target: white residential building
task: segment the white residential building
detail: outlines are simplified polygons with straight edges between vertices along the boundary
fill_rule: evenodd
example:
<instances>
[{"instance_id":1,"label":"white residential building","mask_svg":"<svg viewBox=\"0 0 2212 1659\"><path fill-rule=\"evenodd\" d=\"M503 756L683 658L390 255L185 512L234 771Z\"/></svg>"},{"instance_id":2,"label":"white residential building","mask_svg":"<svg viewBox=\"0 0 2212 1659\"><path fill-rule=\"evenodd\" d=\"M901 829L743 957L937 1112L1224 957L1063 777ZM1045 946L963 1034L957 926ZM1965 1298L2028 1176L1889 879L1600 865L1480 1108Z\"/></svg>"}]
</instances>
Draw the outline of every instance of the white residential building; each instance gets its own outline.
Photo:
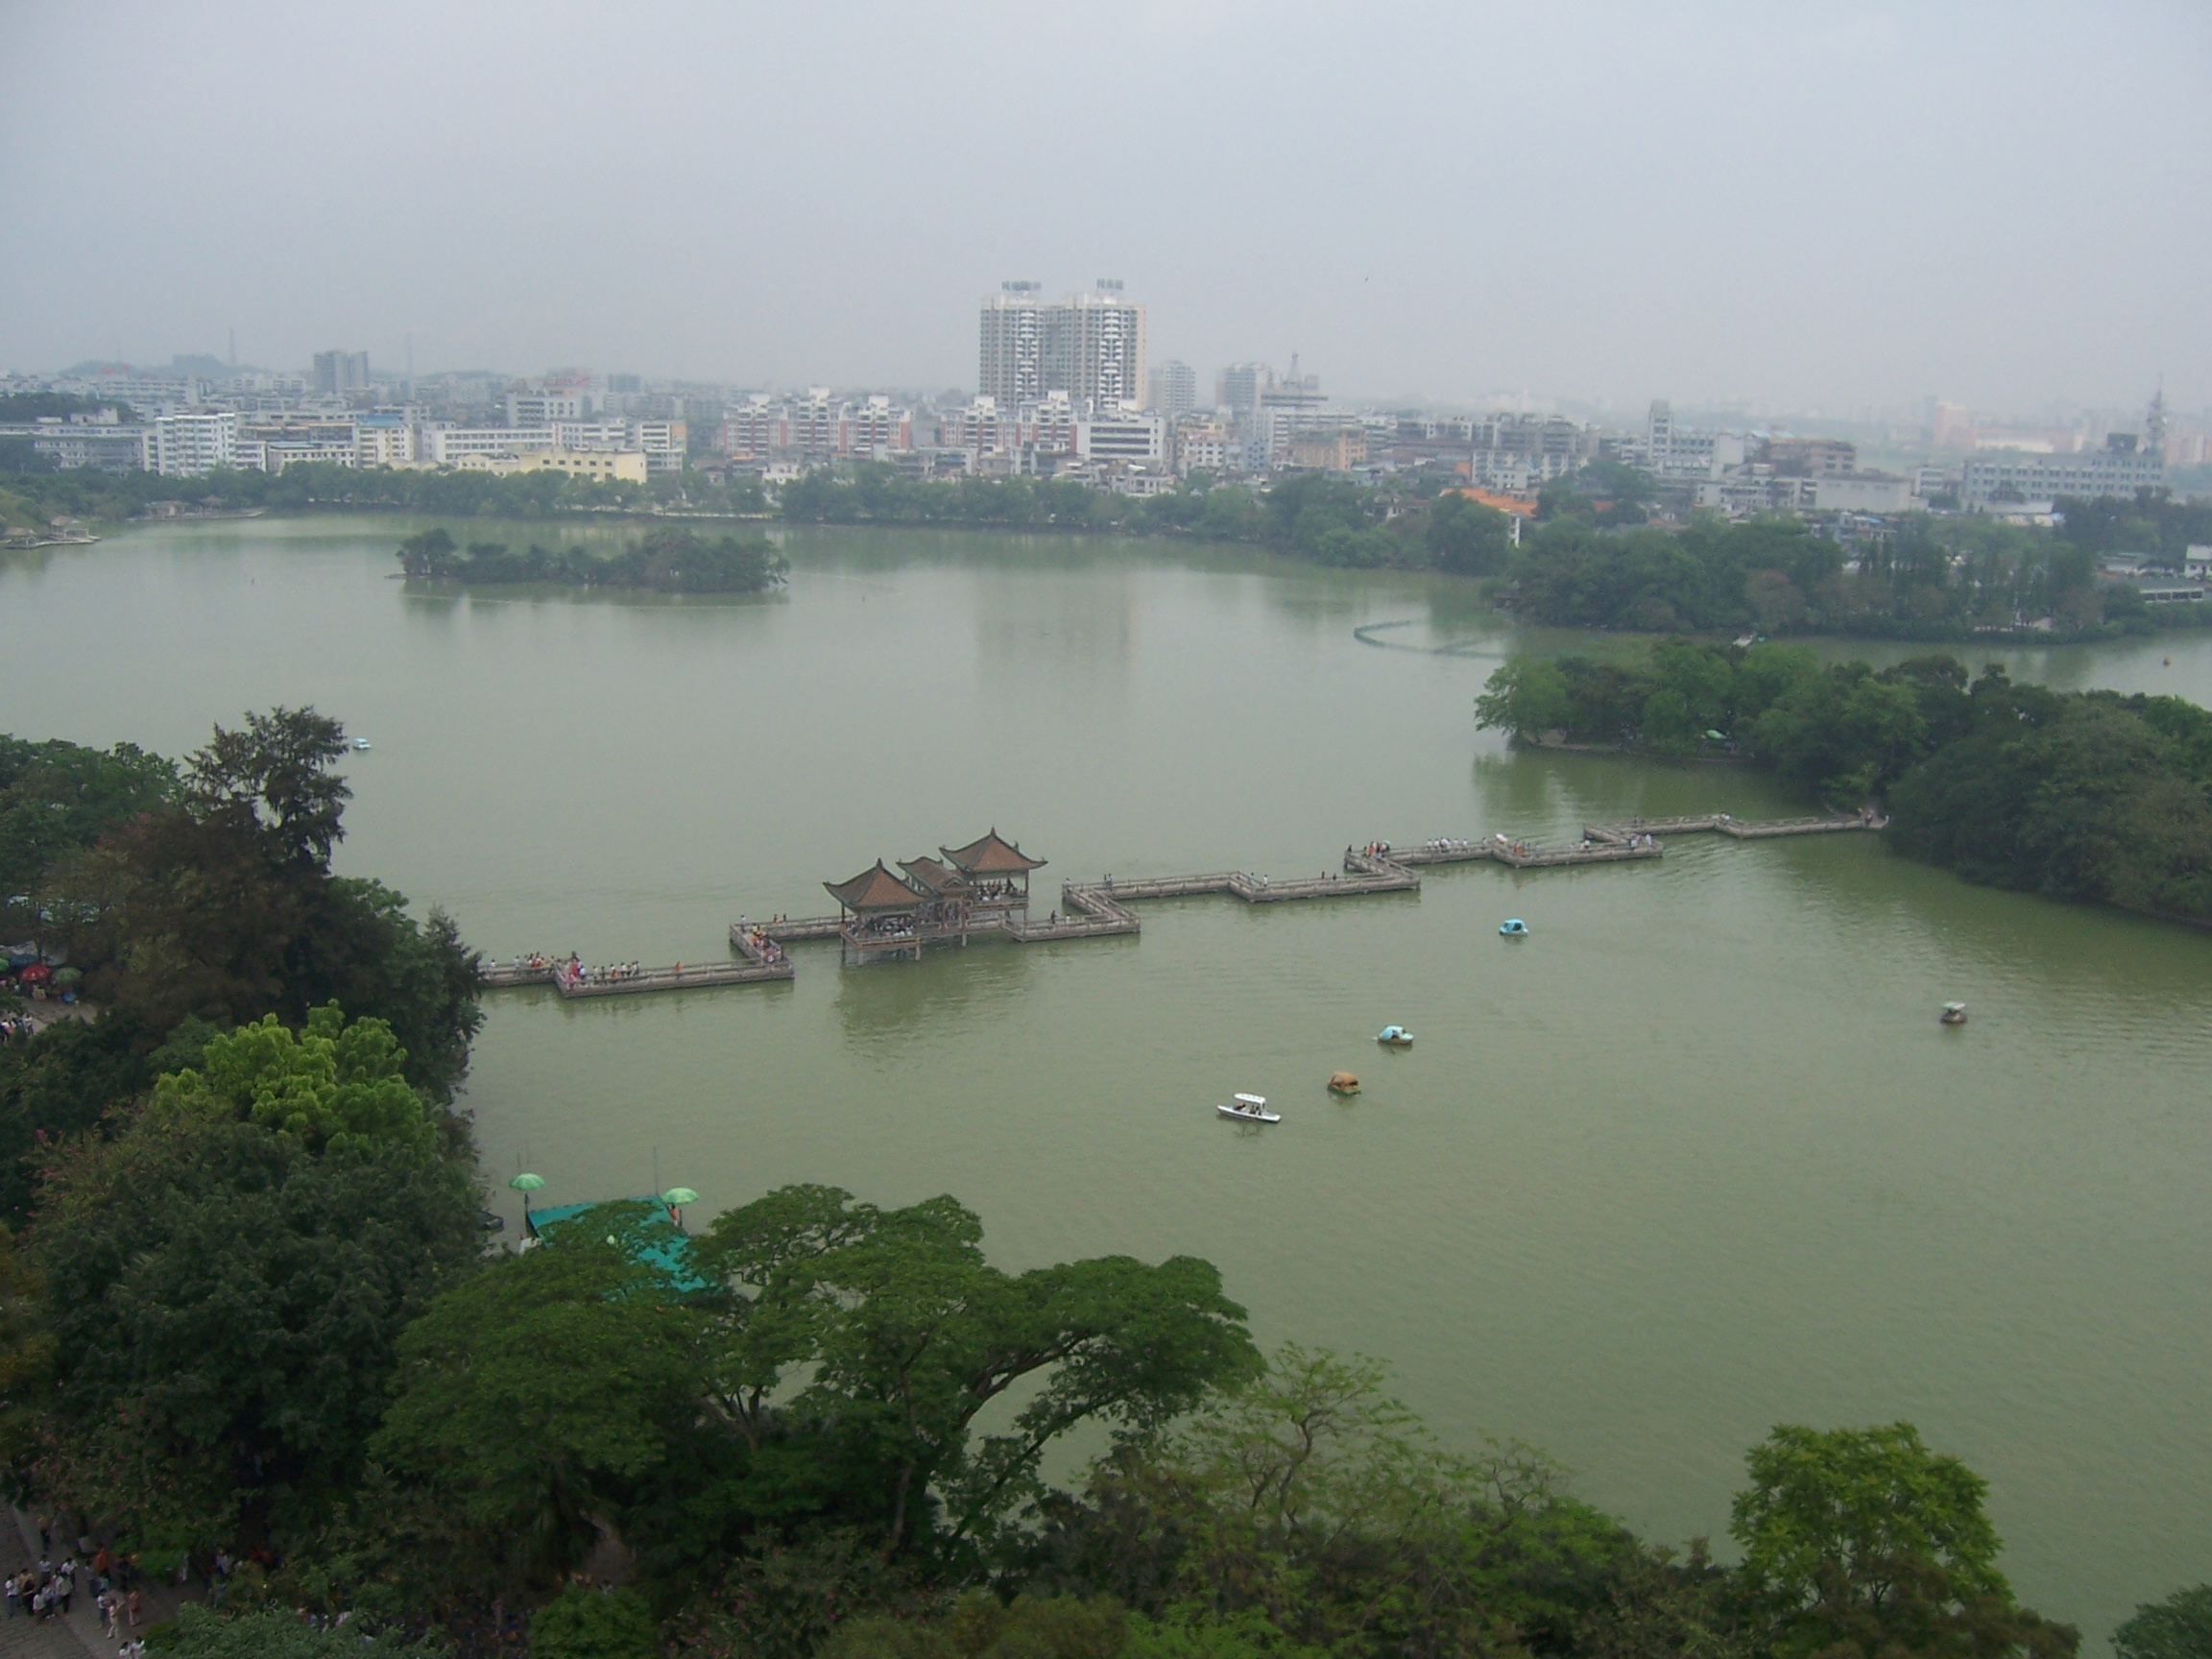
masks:
<instances>
[{"instance_id":1,"label":"white residential building","mask_svg":"<svg viewBox=\"0 0 2212 1659\"><path fill-rule=\"evenodd\" d=\"M1883 515L1908 512L1913 507L1914 480L1877 472L1854 472L1815 477L1814 483L1814 510Z\"/></svg>"},{"instance_id":2,"label":"white residential building","mask_svg":"<svg viewBox=\"0 0 2212 1659\"><path fill-rule=\"evenodd\" d=\"M463 455L505 455L556 447L555 434L550 426L526 428L507 427L439 427L426 432L428 454L423 457L441 466L454 466Z\"/></svg>"},{"instance_id":3,"label":"white residential building","mask_svg":"<svg viewBox=\"0 0 2212 1659\"><path fill-rule=\"evenodd\" d=\"M358 440L342 441L322 439L254 440L259 448L261 469L277 473L294 464L310 463L332 465L351 469L359 465Z\"/></svg>"},{"instance_id":4,"label":"white residential building","mask_svg":"<svg viewBox=\"0 0 2212 1659\"><path fill-rule=\"evenodd\" d=\"M1205 471L1217 476L1234 469L1240 469L1243 458L1243 444L1226 421L1185 422L1174 430L1172 445L1174 469L1185 476L1193 471Z\"/></svg>"},{"instance_id":5,"label":"white residential building","mask_svg":"<svg viewBox=\"0 0 2212 1659\"><path fill-rule=\"evenodd\" d=\"M154 469L164 475L190 476L236 465L237 415L229 411L164 415L154 421Z\"/></svg>"},{"instance_id":6,"label":"white residential building","mask_svg":"<svg viewBox=\"0 0 2212 1659\"><path fill-rule=\"evenodd\" d=\"M409 465L419 459L417 430L411 422L365 422L356 427L356 464L361 467L386 467Z\"/></svg>"},{"instance_id":7,"label":"white residential building","mask_svg":"<svg viewBox=\"0 0 2212 1659\"><path fill-rule=\"evenodd\" d=\"M681 473L686 463L688 435L686 422L683 421L635 420L627 422L622 448L644 453L649 472L655 474Z\"/></svg>"},{"instance_id":8,"label":"white residential building","mask_svg":"<svg viewBox=\"0 0 2212 1659\"><path fill-rule=\"evenodd\" d=\"M505 399L507 423L510 427L545 427L556 421L575 421L583 420L586 414L584 393L577 391L525 391L508 393Z\"/></svg>"},{"instance_id":9,"label":"white residential building","mask_svg":"<svg viewBox=\"0 0 2212 1659\"><path fill-rule=\"evenodd\" d=\"M109 471L155 470L154 428L148 425L124 424L111 421L86 421L45 418L29 422L0 424L0 440L26 441L36 453L50 458L56 467L70 469L89 469Z\"/></svg>"},{"instance_id":10,"label":"white residential building","mask_svg":"<svg viewBox=\"0 0 2212 1659\"><path fill-rule=\"evenodd\" d=\"M1970 511L1984 512L2007 503L2054 501L2058 497L2132 496L2138 489L2159 487L2164 481L2163 456L2139 450L2132 435L2119 434L2108 440L2106 449L2066 454L1999 453L1971 457L1964 462L1960 491L1961 505Z\"/></svg>"},{"instance_id":11,"label":"white residential building","mask_svg":"<svg viewBox=\"0 0 2212 1659\"><path fill-rule=\"evenodd\" d=\"M1130 404L1112 412L1095 414L1076 421L1074 449L1078 458L1091 463L1122 462L1138 468L1163 468L1166 460L1166 421L1157 413L1142 413Z\"/></svg>"},{"instance_id":12,"label":"white residential building","mask_svg":"<svg viewBox=\"0 0 2212 1659\"><path fill-rule=\"evenodd\" d=\"M855 457L883 459L893 452L912 449L912 411L894 407L887 396L872 395L862 403L848 403L840 410L839 453Z\"/></svg>"}]
</instances>

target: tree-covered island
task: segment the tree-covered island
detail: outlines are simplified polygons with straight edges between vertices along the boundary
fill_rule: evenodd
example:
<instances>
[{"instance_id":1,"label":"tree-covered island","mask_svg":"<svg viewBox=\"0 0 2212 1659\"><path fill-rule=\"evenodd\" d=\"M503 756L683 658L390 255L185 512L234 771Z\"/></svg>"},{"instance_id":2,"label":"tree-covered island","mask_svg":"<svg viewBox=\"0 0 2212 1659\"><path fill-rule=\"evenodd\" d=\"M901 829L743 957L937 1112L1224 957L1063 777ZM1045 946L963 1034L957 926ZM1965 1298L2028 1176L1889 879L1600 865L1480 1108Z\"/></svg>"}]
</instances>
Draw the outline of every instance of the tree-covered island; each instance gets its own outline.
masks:
<instances>
[{"instance_id":1,"label":"tree-covered island","mask_svg":"<svg viewBox=\"0 0 2212 1659\"><path fill-rule=\"evenodd\" d=\"M1781 645L1714 646L1677 637L1618 658L1516 656L1496 671L1477 705L1478 725L1504 731L1517 745L1613 749L1662 757L1732 756L1767 765L1805 798L1845 807L1886 802L1892 844L1912 856L1952 869L1970 880L2212 925L2212 712L2177 698L2098 691L2063 693L2013 682L1994 664L1973 679L1955 658L1928 655L1878 671L1863 661L1823 666L1808 650Z\"/></svg>"},{"instance_id":2,"label":"tree-covered island","mask_svg":"<svg viewBox=\"0 0 2212 1659\"><path fill-rule=\"evenodd\" d=\"M726 536L711 541L687 527L657 528L618 553L601 556L577 547L553 551L535 544L517 554L503 543L472 543L461 549L446 530L440 526L403 540L397 554L408 580L473 586L534 584L596 589L689 593L753 593L781 585L788 565L765 537Z\"/></svg>"}]
</instances>

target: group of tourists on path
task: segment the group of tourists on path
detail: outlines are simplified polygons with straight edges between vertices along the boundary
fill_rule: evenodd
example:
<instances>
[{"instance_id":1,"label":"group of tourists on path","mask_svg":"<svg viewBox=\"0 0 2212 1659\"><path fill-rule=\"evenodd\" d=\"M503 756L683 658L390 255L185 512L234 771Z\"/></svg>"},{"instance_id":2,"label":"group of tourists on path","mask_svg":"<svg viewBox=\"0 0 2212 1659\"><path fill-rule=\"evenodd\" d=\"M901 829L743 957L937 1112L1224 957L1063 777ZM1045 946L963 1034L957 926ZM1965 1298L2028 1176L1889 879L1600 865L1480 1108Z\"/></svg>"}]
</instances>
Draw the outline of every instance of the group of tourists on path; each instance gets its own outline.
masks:
<instances>
[{"instance_id":1,"label":"group of tourists on path","mask_svg":"<svg viewBox=\"0 0 2212 1659\"><path fill-rule=\"evenodd\" d=\"M43 1554L36 1565L5 1579L6 1617L26 1616L40 1621L55 1617L68 1618L82 1577L88 1576L104 1632L113 1641L140 1625L143 1608L141 1592L135 1587L123 1587L135 1572L128 1558L113 1556L104 1547L95 1556L88 1570L69 1555L57 1564ZM126 1654L142 1646L133 1642L124 1648Z\"/></svg>"},{"instance_id":2,"label":"group of tourists on path","mask_svg":"<svg viewBox=\"0 0 2212 1659\"><path fill-rule=\"evenodd\" d=\"M759 925L753 925L744 929L743 935L753 955L762 963L773 964L782 961L784 954L783 948L771 938L764 927Z\"/></svg>"}]
</instances>

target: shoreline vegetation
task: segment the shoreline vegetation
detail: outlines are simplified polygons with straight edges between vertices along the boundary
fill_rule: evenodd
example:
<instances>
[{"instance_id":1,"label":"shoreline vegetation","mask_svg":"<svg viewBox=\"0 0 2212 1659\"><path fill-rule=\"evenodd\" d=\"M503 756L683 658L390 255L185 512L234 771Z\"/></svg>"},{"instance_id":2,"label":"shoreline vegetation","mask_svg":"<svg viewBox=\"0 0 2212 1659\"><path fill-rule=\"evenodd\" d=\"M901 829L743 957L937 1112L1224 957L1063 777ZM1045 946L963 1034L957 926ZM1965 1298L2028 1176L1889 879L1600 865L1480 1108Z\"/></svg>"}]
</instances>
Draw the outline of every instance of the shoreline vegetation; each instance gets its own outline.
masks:
<instances>
[{"instance_id":1,"label":"shoreline vegetation","mask_svg":"<svg viewBox=\"0 0 2212 1659\"><path fill-rule=\"evenodd\" d=\"M486 1249L485 1175L454 1096L478 1022L479 960L447 919L410 920L398 894L330 872L346 800L343 727L310 709L273 710L178 763L140 751L0 739L0 857L9 925L80 963L98 1016L0 1045L0 1127L7 1152L0 1267L0 1475L59 1536L95 1540L79 1573L174 1578L205 1593L149 1642L189 1659L343 1659L368 1642L383 1659L2073 1659L2079 1633L2020 1605L2002 1572L1983 1479L1903 1423L1830 1430L1782 1424L1751 1451L1726 1524L1740 1561L1654 1545L1574 1494L1557 1465L1517 1442L1446 1447L1393 1397L1382 1363L1289 1345L1263 1356L1211 1262L1111 1256L1009 1272L989 1261L980 1217L949 1195L885 1209L829 1186L783 1186L685 1230L688 1190L591 1206L583 1224L532 1228L525 1250ZM2157 1643L2212 1600L2202 1588L2143 1609L2116 1635L2124 1659L2170 1659ZM1951 675L1918 667L1864 695L1894 725ZM1832 694L1767 654L1733 670L1785 689L1762 712ZM1072 1431L1109 1441L1068 1486L1043 1479L1045 1455ZM1687 650L1654 677L1647 709L1717 666ZM1502 696L1547 696L1545 665L1526 661ZM1967 696L2032 703L1985 676Z\"/></svg>"},{"instance_id":2,"label":"shoreline vegetation","mask_svg":"<svg viewBox=\"0 0 2212 1659\"><path fill-rule=\"evenodd\" d=\"M40 471L0 455L0 521L31 527L57 519L129 520L154 503L187 498L187 512L395 511L455 517L557 518L573 516L780 519L782 523L1119 535L1248 543L1327 567L1425 570L1478 579L1500 609L1535 623L1658 635L1808 635L1958 643L2001 638L2072 642L2212 625L2212 603L2150 604L2130 583L2100 579L2099 556L2128 552L2176 569L2188 545L2212 543L2212 507L2178 502L2161 489L2129 499L2061 500L2056 529L2020 526L1978 517L1901 516L1885 532L1846 546L1788 517L1734 521L1701 511L1677 523L1647 522L1661 492L1646 474L1603 461L1546 486L1517 539L1509 516L1456 492L1446 478L1413 473L1372 486L1320 473L1291 473L1262 490L1195 473L1172 491L1139 498L1063 479L912 479L887 464L819 469L783 485L773 504L757 480L712 484L695 470L637 483L578 479L548 471L511 475L299 464L276 474L233 470L185 480L140 473Z\"/></svg>"},{"instance_id":3,"label":"shoreline vegetation","mask_svg":"<svg viewBox=\"0 0 2212 1659\"><path fill-rule=\"evenodd\" d=\"M401 541L397 555L409 581L473 586L535 584L592 589L686 593L757 593L782 585L789 565L765 537L707 539L687 528L658 528L617 554L598 555L578 547L551 551L533 543L522 553L513 553L505 543L478 542L462 549L443 526Z\"/></svg>"},{"instance_id":4,"label":"shoreline vegetation","mask_svg":"<svg viewBox=\"0 0 2212 1659\"><path fill-rule=\"evenodd\" d=\"M1806 798L1845 808L1881 801L1891 822L1884 833L1896 850L1976 882L2212 926L2212 713L2180 698L2098 691L2061 693L2013 682L1995 664L1973 679L1956 658L1931 654L1878 671L1861 661L1823 666L1808 650L1776 644L1718 647L1677 637L1617 660L1515 655L1494 673L1477 703L1477 722L1528 747L1576 747L1670 757L1735 757L1766 765Z\"/></svg>"}]
</instances>

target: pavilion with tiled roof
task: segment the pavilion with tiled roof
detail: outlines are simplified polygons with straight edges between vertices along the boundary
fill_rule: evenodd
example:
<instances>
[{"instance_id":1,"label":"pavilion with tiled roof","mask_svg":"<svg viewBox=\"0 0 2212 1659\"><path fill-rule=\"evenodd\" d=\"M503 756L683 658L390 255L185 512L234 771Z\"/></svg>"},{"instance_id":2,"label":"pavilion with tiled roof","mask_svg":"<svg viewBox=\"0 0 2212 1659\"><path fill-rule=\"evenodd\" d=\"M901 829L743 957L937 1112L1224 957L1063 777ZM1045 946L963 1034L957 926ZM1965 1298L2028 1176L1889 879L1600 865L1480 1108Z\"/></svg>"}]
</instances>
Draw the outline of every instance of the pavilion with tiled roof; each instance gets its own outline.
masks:
<instances>
[{"instance_id":1,"label":"pavilion with tiled roof","mask_svg":"<svg viewBox=\"0 0 2212 1659\"><path fill-rule=\"evenodd\" d=\"M945 859L953 866L971 877L1022 876L1046 865L1046 860L1031 858L1022 853L1018 845L1000 837L994 827L982 837L959 849L940 848Z\"/></svg>"},{"instance_id":2,"label":"pavilion with tiled roof","mask_svg":"<svg viewBox=\"0 0 2212 1659\"><path fill-rule=\"evenodd\" d=\"M958 849L940 848L945 860L968 879L971 888L970 908L979 918L988 918L995 922L1026 921L1029 900L1029 875L1047 861L1024 855L1017 844L1000 837L995 828L979 838Z\"/></svg>"},{"instance_id":3,"label":"pavilion with tiled roof","mask_svg":"<svg viewBox=\"0 0 2212 1659\"><path fill-rule=\"evenodd\" d=\"M967 944L973 933L991 935L1027 924L1030 874L1046 862L1027 855L994 830L959 849L940 848L942 858L924 856L900 861L896 872L881 860L846 881L823 883L843 912L840 931L849 960L863 962L888 956L919 956L925 944Z\"/></svg>"},{"instance_id":4,"label":"pavilion with tiled roof","mask_svg":"<svg viewBox=\"0 0 2212 1659\"><path fill-rule=\"evenodd\" d=\"M824 882L825 889L848 911L866 913L913 909L922 902L922 892L889 870L879 858L871 868L841 883Z\"/></svg>"},{"instance_id":5,"label":"pavilion with tiled roof","mask_svg":"<svg viewBox=\"0 0 2212 1659\"><path fill-rule=\"evenodd\" d=\"M927 896L878 861L845 882L824 882L825 889L837 901L846 919L841 931L848 957L862 962L883 955L920 955Z\"/></svg>"}]
</instances>

